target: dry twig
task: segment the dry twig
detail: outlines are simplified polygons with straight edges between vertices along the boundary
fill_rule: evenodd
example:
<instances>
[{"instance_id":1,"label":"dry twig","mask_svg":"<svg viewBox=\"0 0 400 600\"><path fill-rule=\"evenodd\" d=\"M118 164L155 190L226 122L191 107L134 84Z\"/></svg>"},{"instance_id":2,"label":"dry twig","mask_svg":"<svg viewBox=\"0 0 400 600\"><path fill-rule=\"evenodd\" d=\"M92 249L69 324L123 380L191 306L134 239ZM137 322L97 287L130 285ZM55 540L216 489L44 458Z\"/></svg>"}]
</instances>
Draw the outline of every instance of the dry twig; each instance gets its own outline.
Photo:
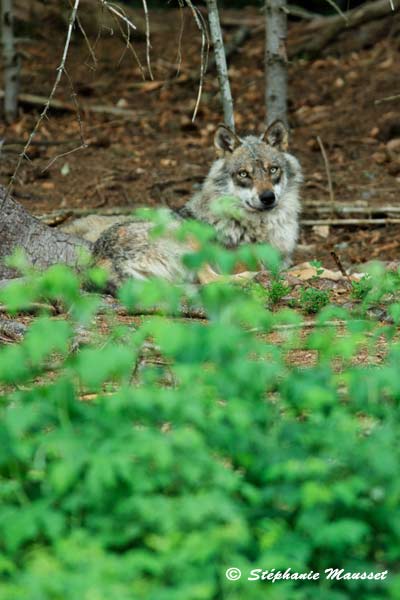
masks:
<instances>
[{"instance_id":1,"label":"dry twig","mask_svg":"<svg viewBox=\"0 0 400 600\"><path fill-rule=\"evenodd\" d=\"M111 4L106 0L100 0L101 4L120 19L125 22L129 29L136 30L136 26L128 19L126 15L122 10L123 9L118 10Z\"/></svg>"},{"instance_id":2,"label":"dry twig","mask_svg":"<svg viewBox=\"0 0 400 600\"><path fill-rule=\"evenodd\" d=\"M33 129L30 134L26 143L22 151L19 156L15 169L12 175L5 195L2 204L4 203L10 193L20 167L24 158L27 158L27 151L43 120L46 116L50 108L51 102L54 96L64 71L72 34L72 31L75 23L80 0L75 0L70 16L66 39L60 64L57 70L57 75L50 94L38 119Z\"/></svg>"},{"instance_id":3,"label":"dry twig","mask_svg":"<svg viewBox=\"0 0 400 600\"><path fill-rule=\"evenodd\" d=\"M191 0L185 0L185 2L192 12L195 21L201 33L201 54L200 77L198 93L192 117L192 121L195 120L198 110L201 98L204 82L204 76L207 68L209 47L209 41L207 29L203 16L197 7L194 6Z\"/></svg>"},{"instance_id":4,"label":"dry twig","mask_svg":"<svg viewBox=\"0 0 400 600\"><path fill-rule=\"evenodd\" d=\"M317 140L320 147L324 162L328 181L328 186L330 199L331 203L335 202L333 187L332 182L331 172L329 160L324 147L322 140L319 135L318 137L317 135Z\"/></svg>"},{"instance_id":5,"label":"dry twig","mask_svg":"<svg viewBox=\"0 0 400 600\"><path fill-rule=\"evenodd\" d=\"M146 38L146 58L149 75L151 80L155 80L152 72L150 56L151 45L150 40L150 27L148 9L146 0L142 0L143 8L145 16Z\"/></svg>"}]
</instances>

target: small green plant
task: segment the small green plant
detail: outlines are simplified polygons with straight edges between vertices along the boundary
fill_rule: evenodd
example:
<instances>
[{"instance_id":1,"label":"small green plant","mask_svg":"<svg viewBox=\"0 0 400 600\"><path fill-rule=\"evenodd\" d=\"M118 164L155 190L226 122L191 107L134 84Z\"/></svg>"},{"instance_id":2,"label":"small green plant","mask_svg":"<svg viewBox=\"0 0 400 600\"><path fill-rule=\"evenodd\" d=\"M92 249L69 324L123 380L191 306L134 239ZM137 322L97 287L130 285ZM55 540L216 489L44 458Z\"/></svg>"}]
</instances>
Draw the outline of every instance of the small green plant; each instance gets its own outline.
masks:
<instances>
[{"instance_id":1,"label":"small green plant","mask_svg":"<svg viewBox=\"0 0 400 600\"><path fill-rule=\"evenodd\" d=\"M309 314L317 313L325 306L329 303L330 297L329 291L322 290L312 287L302 287L300 290L300 296L299 300L301 309Z\"/></svg>"},{"instance_id":2,"label":"small green plant","mask_svg":"<svg viewBox=\"0 0 400 600\"><path fill-rule=\"evenodd\" d=\"M321 261L315 260L311 260L310 263L316 270L316 275L314 276L314 280L315 279L319 278L322 274L324 270L322 265Z\"/></svg>"},{"instance_id":3,"label":"small green plant","mask_svg":"<svg viewBox=\"0 0 400 600\"><path fill-rule=\"evenodd\" d=\"M358 281L351 281L351 295L352 299L361 301L364 300L372 288L372 281L370 275L366 275Z\"/></svg>"},{"instance_id":4,"label":"small green plant","mask_svg":"<svg viewBox=\"0 0 400 600\"><path fill-rule=\"evenodd\" d=\"M242 284L242 288L250 295L250 297L259 302L270 307L275 305L290 292L290 287L285 282L284 278L278 274L277 276L273 276L268 287L265 286L255 281L250 280Z\"/></svg>"},{"instance_id":5,"label":"small green plant","mask_svg":"<svg viewBox=\"0 0 400 600\"><path fill-rule=\"evenodd\" d=\"M290 287L286 283L283 277L279 275L273 277L267 292L268 303L271 305L275 305L284 297L290 292Z\"/></svg>"}]
</instances>

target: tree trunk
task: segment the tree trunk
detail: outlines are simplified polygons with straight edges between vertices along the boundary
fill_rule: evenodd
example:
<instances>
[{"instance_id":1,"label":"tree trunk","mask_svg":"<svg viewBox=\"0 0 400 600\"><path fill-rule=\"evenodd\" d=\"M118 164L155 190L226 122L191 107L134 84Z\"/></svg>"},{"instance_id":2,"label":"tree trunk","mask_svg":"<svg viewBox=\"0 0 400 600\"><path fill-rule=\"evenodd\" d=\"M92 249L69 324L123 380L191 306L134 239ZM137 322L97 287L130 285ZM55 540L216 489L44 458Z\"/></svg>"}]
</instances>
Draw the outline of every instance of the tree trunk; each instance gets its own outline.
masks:
<instances>
[{"instance_id":1,"label":"tree trunk","mask_svg":"<svg viewBox=\"0 0 400 600\"><path fill-rule=\"evenodd\" d=\"M5 92L4 101L4 112L6 121L11 122L15 120L17 113L18 82L19 78L19 59L18 54L15 48L13 25L12 0L1 0L2 43L4 67L4 88Z\"/></svg>"},{"instance_id":2,"label":"tree trunk","mask_svg":"<svg viewBox=\"0 0 400 600\"><path fill-rule=\"evenodd\" d=\"M73 266L77 264L80 249L86 248L90 251L91 246L88 242L46 226L26 211L23 206L15 202L10 196L6 197L6 189L0 186L0 279L20 276L15 270L4 265L4 259L12 254L18 248L22 248L30 262L36 267L42 269L57 263L65 263Z\"/></svg>"},{"instance_id":3,"label":"tree trunk","mask_svg":"<svg viewBox=\"0 0 400 600\"><path fill-rule=\"evenodd\" d=\"M225 51L217 4L217 0L207 0L208 17L210 29L211 39L213 44L215 60L219 82L221 98L224 116L224 123L233 131L235 130L233 106L233 102L231 92L227 66Z\"/></svg>"},{"instance_id":4,"label":"tree trunk","mask_svg":"<svg viewBox=\"0 0 400 600\"><path fill-rule=\"evenodd\" d=\"M266 18L266 50L265 57L266 79L266 98L267 126L277 119L281 119L287 125L287 55L286 48L287 26L287 14L285 10L287 6L287 0L266 0L265 6Z\"/></svg>"}]
</instances>

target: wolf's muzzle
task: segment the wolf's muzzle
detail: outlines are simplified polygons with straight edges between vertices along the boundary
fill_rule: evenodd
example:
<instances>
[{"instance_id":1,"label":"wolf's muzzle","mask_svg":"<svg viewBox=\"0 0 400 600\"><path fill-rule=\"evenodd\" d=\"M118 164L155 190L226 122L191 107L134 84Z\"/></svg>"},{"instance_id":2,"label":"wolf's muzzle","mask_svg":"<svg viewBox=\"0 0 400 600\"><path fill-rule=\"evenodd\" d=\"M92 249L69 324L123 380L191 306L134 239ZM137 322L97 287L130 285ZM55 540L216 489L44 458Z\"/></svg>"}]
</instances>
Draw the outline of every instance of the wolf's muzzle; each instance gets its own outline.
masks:
<instances>
[{"instance_id":1,"label":"wolf's muzzle","mask_svg":"<svg viewBox=\"0 0 400 600\"><path fill-rule=\"evenodd\" d=\"M273 208L276 204L276 199L275 195L273 191L263 191L259 196L260 201L261 201L263 211L264 210L268 210Z\"/></svg>"}]
</instances>

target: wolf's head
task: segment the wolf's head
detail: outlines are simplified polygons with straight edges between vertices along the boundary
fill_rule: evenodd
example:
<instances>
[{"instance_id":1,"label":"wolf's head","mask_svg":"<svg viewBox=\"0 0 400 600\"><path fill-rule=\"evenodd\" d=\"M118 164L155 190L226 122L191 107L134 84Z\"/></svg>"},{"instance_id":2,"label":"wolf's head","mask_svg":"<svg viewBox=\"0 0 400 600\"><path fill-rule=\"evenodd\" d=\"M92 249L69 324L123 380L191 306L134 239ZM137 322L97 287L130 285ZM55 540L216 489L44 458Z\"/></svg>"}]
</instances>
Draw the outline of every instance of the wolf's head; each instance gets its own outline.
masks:
<instances>
[{"instance_id":1,"label":"wolf's head","mask_svg":"<svg viewBox=\"0 0 400 600\"><path fill-rule=\"evenodd\" d=\"M264 211L270 211L279 205L288 189L301 182L301 171L297 160L286 152L288 145L288 132L283 122L278 120L269 126L266 132L259 137L251 135L241 138L223 125L219 126L215 135L214 142L219 160L218 168L215 173L217 179L216 184L220 191L237 198L244 209L251 212Z\"/></svg>"}]
</instances>

